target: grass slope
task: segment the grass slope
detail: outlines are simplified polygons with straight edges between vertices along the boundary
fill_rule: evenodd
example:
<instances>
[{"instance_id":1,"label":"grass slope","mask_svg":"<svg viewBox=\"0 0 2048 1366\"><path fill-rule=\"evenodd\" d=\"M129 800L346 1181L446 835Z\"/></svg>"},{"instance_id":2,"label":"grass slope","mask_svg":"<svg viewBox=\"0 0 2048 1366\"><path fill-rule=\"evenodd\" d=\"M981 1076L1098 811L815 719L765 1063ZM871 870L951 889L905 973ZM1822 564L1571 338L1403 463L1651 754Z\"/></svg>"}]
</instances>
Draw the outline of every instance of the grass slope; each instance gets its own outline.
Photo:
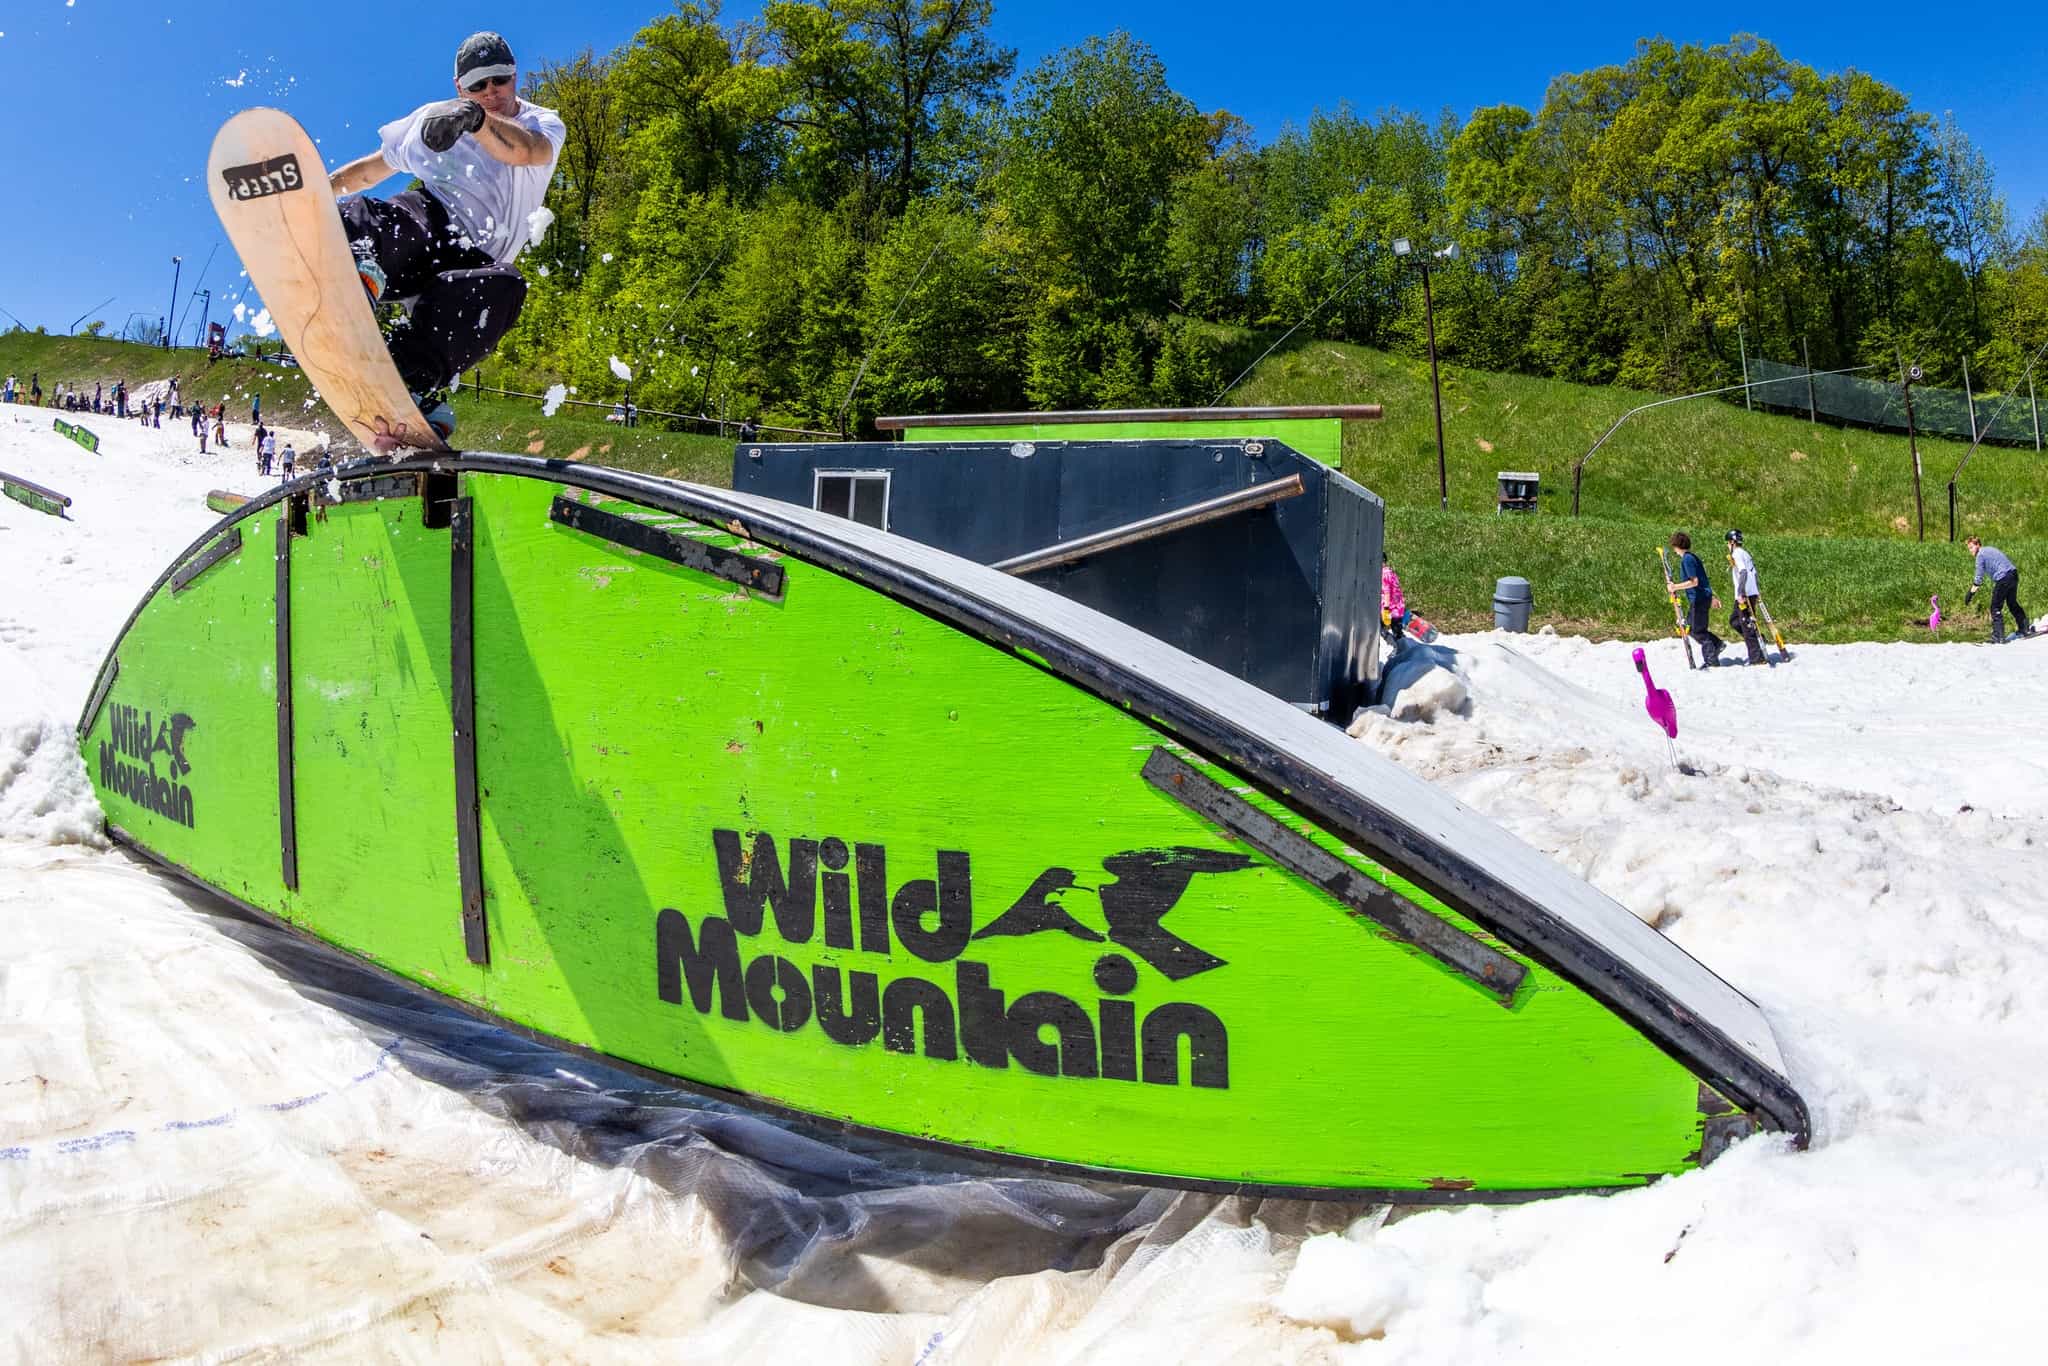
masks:
<instances>
[{"instance_id":1,"label":"grass slope","mask_svg":"<svg viewBox=\"0 0 2048 1366\"><path fill-rule=\"evenodd\" d=\"M1532 621L1601 638L1644 638L1671 628L1654 552L1674 528L1690 529L1723 596L1729 588L1721 531L1739 524L1759 562L1766 599L1790 642L1926 638L1927 597L1939 591L1952 620L1942 638L1975 639L1987 633L1984 611L1959 613L1971 566L1961 545L1948 545L1944 483L1965 448L1953 442L1922 441L1929 541L1915 538L1910 455L1904 438L1831 428L1706 400L1675 404L1630 418L1588 464L1582 518L1570 518L1570 466L1620 414L1661 396L1445 366L1445 429L1451 510L1438 511L1434 428L1426 361L1313 340L1268 359L1230 397L1240 403L1382 402L1384 421L1346 424L1344 471L1388 500L1388 543L1414 606L1447 630L1489 626L1494 580L1509 573L1531 579L1537 601ZM253 392L278 419L340 430L298 370L246 358L208 364L203 352L13 332L0 335L0 371L82 383L180 378L182 391L245 416ZM461 394L455 402L464 447L590 461L720 486L730 484L731 440L616 425L576 408L543 418L532 401ZM2048 470L2036 452L1980 447L1959 487L1959 536L1975 531L2003 547L2038 583L2048 581ZM1534 515L1493 516L1496 470L1536 470L1543 478L1542 510Z\"/></svg>"},{"instance_id":2,"label":"grass slope","mask_svg":"<svg viewBox=\"0 0 2048 1366\"><path fill-rule=\"evenodd\" d=\"M1921 440L1928 541L1917 540L1910 450L1905 437L1834 428L1705 399L1674 404L1629 418L1586 465L1582 518L1570 517L1571 467L1619 415L1662 396L1445 366L1442 373L1450 511L1439 511L1435 437L1427 361L1315 340L1266 360L1230 399L1249 404L1380 402L1384 420L1346 424L1344 470L1388 501L1388 544L1413 606L1448 630L1490 626L1494 581L1510 573L1531 579L1537 604L1531 621L1600 637L1641 637L1670 629L1670 610L1653 553L1676 528L1689 530L1723 598L1730 588L1721 533L1739 525L1759 565L1764 597L1789 640L1926 639L1927 598L1938 591L1947 613L1960 613L1971 570L1965 548L1947 543L1946 480L1967 446ZM1999 546L2048 581L2048 466L2035 451L1979 447L1959 483L1957 538L1976 532ZM1542 476L1541 510L1534 515L1492 515L1499 470L1534 470ZM1978 609L1943 630L1942 639L1975 639L1989 633L1980 595Z\"/></svg>"},{"instance_id":3,"label":"grass slope","mask_svg":"<svg viewBox=\"0 0 2048 1366\"><path fill-rule=\"evenodd\" d=\"M246 357L209 362L204 350L156 348L101 338L45 336L14 330L0 335L0 373L16 373L25 387L31 374L39 374L46 396L60 380L90 390L94 384L124 380L131 387L177 376L183 395L210 404L225 401L231 420L246 421L252 397L260 393L268 420L338 434L337 451L349 443L342 425L315 396L307 376L296 368ZM566 408L544 419L536 402L462 393L455 400L458 439L465 448L578 459L723 486L730 483L732 440L636 427L629 432L588 409Z\"/></svg>"}]
</instances>

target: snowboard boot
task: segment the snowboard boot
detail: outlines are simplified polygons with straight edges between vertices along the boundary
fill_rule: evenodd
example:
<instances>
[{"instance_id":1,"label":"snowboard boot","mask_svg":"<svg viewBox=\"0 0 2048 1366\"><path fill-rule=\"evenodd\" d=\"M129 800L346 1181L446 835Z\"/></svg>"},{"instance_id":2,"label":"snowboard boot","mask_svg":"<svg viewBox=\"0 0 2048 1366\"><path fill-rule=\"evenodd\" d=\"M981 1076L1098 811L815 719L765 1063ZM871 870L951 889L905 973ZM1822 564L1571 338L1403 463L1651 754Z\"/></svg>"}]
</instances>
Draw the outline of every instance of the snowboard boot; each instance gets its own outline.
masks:
<instances>
[{"instance_id":1,"label":"snowboard boot","mask_svg":"<svg viewBox=\"0 0 2048 1366\"><path fill-rule=\"evenodd\" d=\"M449 442L456 424L453 408L439 390L412 394L415 403L427 423L445 444Z\"/></svg>"},{"instance_id":2,"label":"snowboard boot","mask_svg":"<svg viewBox=\"0 0 2048 1366\"><path fill-rule=\"evenodd\" d=\"M360 255L355 258L358 275L374 311L381 300L387 281L385 273L373 256Z\"/></svg>"}]
</instances>

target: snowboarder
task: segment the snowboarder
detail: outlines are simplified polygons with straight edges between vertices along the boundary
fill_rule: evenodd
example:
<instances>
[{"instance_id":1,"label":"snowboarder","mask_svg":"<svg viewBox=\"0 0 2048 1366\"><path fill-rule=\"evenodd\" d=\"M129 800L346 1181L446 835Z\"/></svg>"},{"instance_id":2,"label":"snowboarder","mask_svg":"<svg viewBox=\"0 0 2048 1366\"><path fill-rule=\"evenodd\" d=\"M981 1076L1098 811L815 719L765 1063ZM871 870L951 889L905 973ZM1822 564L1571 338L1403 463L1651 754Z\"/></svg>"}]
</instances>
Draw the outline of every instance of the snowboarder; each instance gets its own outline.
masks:
<instances>
[{"instance_id":1,"label":"snowboarder","mask_svg":"<svg viewBox=\"0 0 2048 1366\"><path fill-rule=\"evenodd\" d=\"M1975 574L1965 597L1965 605L1969 606L1986 576L1991 579L1991 642L2006 643L2003 607L2011 605L2019 637L2031 637L2037 632L2018 600L2019 571L2012 561L1996 547L1985 545L1979 537L1971 536L1964 542L1974 557Z\"/></svg>"},{"instance_id":2,"label":"snowboarder","mask_svg":"<svg viewBox=\"0 0 2048 1366\"><path fill-rule=\"evenodd\" d=\"M1735 604L1729 616L1729 622L1742 638L1746 649L1746 663L1751 666L1769 662L1760 641L1757 625L1757 610L1760 594L1757 572L1753 558L1744 546L1742 532L1738 529L1730 529L1725 536L1728 546Z\"/></svg>"},{"instance_id":3,"label":"snowboarder","mask_svg":"<svg viewBox=\"0 0 2048 1366\"><path fill-rule=\"evenodd\" d=\"M1710 630L1710 611L1717 601L1707 577L1703 562L1692 550L1689 535L1682 530L1671 535L1669 544L1681 554L1680 581L1667 580L1667 590L1672 593L1685 592L1688 602L1688 630L1692 639L1701 646L1703 668L1718 666L1725 642Z\"/></svg>"},{"instance_id":4,"label":"snowboarder","mask_svg":"<svg viewBox=\"0 0 2048 1366\"><path fill-rule=\"evenodd\" d=\"M371 302L411 298L410 318L390 335L390 357L429 424L446 440L454 427L453 411L441 394L451 377L488 355L517 319L525 298L526 284L512 262L529 241L530 216L540 208L567 130L556 112L518 98L515 58L504 37L485 30L463 40L454 62L455 98L428 104L380 128L380 148L330 175L344 227ZM381 200L358 194L399 173L417 176L424 185Z\"/></svg>"}]
</instances>

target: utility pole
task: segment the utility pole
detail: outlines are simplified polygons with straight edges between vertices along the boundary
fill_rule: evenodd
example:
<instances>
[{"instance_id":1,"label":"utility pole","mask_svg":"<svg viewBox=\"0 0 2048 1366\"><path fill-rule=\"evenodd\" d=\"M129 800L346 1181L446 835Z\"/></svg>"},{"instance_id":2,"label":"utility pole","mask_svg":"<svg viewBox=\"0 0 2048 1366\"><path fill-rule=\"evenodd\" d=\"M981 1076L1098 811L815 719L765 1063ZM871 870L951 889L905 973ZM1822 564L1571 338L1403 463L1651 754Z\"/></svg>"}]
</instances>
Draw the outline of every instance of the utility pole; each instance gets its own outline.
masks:
<instances>
[{"instance_id":1,"label":"utility pole","mask_svg":"<svg viewBox=\"0 0 2048 1366\"><path fill-rule=\"evenodd\" d=\"M1899 358L1911 456L1919 540L1924 542L1924 506L1922 486L1922 463L1917 447L1917 440L1911 396L1911 384L1924 376L1918 364L1909 367L1904 363L1902 353L1894 349Z\"/></svg>"},{"instance_id":2,"label":"utility pole","mask_svg":"<svg viewBox=\"0 0 2048 1366\"><path fill-rule=\"evenodd\" d=\"M1439 475L1440 509L1448 510L1447 477L1441 398L1440 373L1433 319L1433 297L1431 285L1431 264L1433 259L1455 260L1458 253L1455 242L1435 251L1414 253L1409 238L1396 238L1392 245L1395 256L1416 266L1422 271L1425 294L1426 321L1431 373Z\"/></svg>"},{"instance_id":3,"label":"utility pole","mask_svg":"<svg viewBox=\"0 0 2048 1366\"><path fill-rule=\"evenodd\" d=\"M1753 412L1753 405L1749 382L1746 355L1746 337L1743 324L1738 323L1738 342L1742 368L1743 390L1746 410Z\"/></svg>"},{"instance_id":4,"label":"utility pole","mask_svg":"<svg viewBox=\"0 0 2048 1366\"><path fill-rule=\"evenodd\" d=\"M174 277L170 300L169 310L166 315L163 332L162 345L167 349L171 347L170 329L176 310L176 299L182 260L180 254L172 257L174 265Z\"/></svg>"},{"instance_id":5,"label":"utility pole","mask_svg":"<svg viewBox=\"0 0 2048 1366\"><path fill-rule=\"evenodd\" d=\"M1967 356L1963 356L1961 362L1973 446L1978 441L1978 431L1974 400Z\"/></svg>"},{"instance_id":6,"label":"utility pole","mask_svg":"<svg viewBox=\"0 0 2048 1366\"><path fill-rule=\"evenodd\" d=\"M1807 336L1802 334L1802 358L1807 374L1807 386L1809 393L1809 411L1810 425L1817 425L1817 412L1816 393ZM1747 378L1745 373L1745 383Z\"/></svg>"}]
</instances>

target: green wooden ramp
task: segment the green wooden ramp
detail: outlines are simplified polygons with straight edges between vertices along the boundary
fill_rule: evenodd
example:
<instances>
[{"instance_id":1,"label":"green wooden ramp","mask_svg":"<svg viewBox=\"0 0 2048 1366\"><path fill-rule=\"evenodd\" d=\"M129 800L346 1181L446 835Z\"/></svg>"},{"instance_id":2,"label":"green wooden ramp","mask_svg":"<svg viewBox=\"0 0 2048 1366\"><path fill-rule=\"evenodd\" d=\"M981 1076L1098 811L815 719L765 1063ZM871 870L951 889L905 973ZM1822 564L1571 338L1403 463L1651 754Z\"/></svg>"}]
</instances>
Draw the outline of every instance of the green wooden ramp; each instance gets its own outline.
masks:
<instances>
[{"instance_id":1,"label":"green wooden ramp","mask_svg":"<svg viewBox=\"0 0 2048 1366\"><path fill-rule=\"evenodd\" d=\"M332 505L305 479L236 509L169 567L119 635L80 720L80 748L116 837L191 880L523 1032L776 1111L1030 1164L1185 1186L1450 1201L1632 1186L1693 1167L1760 1127L1806 1138L1807 1115L1755 1005L1594 889L1333 728L1120 624L1023 582L906 541L787 504L564 462L475 455L341 469Z\"/></svg>"}]
</instances>

